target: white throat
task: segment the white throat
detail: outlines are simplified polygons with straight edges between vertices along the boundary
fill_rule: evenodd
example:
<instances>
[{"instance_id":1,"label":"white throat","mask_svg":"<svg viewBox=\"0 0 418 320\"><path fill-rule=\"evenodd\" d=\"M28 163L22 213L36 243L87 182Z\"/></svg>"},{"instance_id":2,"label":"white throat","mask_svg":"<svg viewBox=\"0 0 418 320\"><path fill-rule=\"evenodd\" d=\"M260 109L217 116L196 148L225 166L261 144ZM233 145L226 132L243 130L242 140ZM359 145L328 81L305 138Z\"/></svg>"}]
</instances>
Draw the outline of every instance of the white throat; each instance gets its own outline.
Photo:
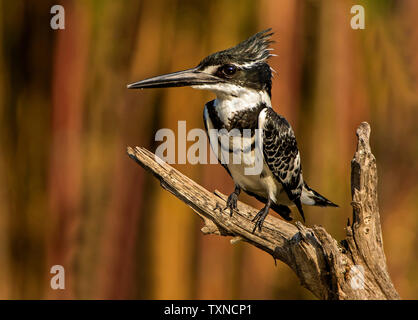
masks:
<instances>
[{"instance_id":1,"label":"white throat","mask_svg":"<svg viewBox=\"0 0 418 320\"><path fill-rule=\"evenodd\" d=\"M214 105L220 119L223 123L228 123L229 119L237 112L250 109L263 102L267 107L271 107L271 100L267 92L244 87L238 85L227 83L219 83L217 84L199 85L193 86L193 88L205 90L209 90L215 93L217 97L214 102Z\"/></svg>"},{"instance_id":2,"label":"white throat","mask_svg":"<svg viewBox=\"0 0 418 320\"><path fill-rule=\"evenodd\" d=\"M258 91L253 89L247 88L239 87L240 89L235 88L227 93L223 92L215 92L217 97L214 103L217 112L220 119L223 123L228 123L229 119L237 112L243 111L254 108L256 106L262 103L266 105L267 107L271 107L271 101L269 95L264 91Z\"/></svg>"}]
</instances>

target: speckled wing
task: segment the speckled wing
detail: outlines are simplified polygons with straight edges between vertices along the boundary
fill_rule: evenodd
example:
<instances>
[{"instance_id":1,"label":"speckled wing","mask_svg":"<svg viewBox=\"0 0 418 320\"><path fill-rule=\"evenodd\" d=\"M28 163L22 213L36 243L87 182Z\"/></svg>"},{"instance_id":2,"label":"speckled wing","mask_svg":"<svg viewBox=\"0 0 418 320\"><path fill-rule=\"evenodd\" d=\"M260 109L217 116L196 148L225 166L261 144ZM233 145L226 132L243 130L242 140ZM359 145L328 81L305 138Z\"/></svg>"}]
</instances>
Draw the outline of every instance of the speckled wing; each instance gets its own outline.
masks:
<instances>
[{"instance_id":1,"label":"speckled wing","mask_svg":"<svg viewBox=\"0 0 418 320\"><path fill-rule=\"evenodd\" d=\"M267 165L274 176L282 185L290 200L294 202L303 218L304 218L300 198L302 192L303 182L300 156L295 136L293 131L290 125L285 118L279 115L271 108L265 108L260 112L259 119L259 129L261 130L263 154L264 160Z\"/></svg>"}]
</instances>

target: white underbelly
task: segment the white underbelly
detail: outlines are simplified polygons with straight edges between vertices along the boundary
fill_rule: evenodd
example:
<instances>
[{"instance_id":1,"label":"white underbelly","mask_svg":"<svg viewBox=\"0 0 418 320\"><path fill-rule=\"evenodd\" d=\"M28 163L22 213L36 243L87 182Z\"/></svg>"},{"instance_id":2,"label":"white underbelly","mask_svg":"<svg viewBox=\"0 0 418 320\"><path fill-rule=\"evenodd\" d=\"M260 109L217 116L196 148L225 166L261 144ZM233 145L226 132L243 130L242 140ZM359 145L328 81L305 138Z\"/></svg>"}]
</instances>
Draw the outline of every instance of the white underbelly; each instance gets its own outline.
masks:
<instances>
[{"instance_id":1,"label":"white underbelly","mask_svg":"<svg viewBox=\"0 0 418 320\"><path fill-rule=\"evenodd\" d=\"M265 198L269 197L277 204L291 205L292 203L286 195L280 182L276 180L267 165L263 160L260 164L260 168L257 168L257 164L255 159L255 151L251 149L251 141L246 141L244 139L243 147L234 153L236 154L224 152L224 159L228 160L227 166L235 183L239 185L243 190L251 192Z\"/></svg>"},{"instance_id":2,"label":"white underbelly","mask_svg":"<svg viewBox=\"0 0 418 320\"><path fill-rule=\"evenodd\" d=\"M247 190L256 193L265 197L267 196L267 189L265 184L259 175L252 175L246 174L245 168L249 169L253 168L244 164L227 164L228 168L235 183L245 190Z\"/></svg>"},{"instance_id":3,"label":"white underbelly","mask_svg":"<svg viewBox=\"0 0 418 320\"><path fill-rule=\"evenodd\" d=\"M209 138L212 150L223 165L227 166L230 173L235 183L240 186L243 190L256 194L264 198L269 198L277 204L290 205L294 204L289 199L283 189L281 184L273 175L262 157L262 152L259 151L261 159L260 164L256 161L254 145L254 138L244 134L240 139L229 137L229 142L222 139L226 136L219 130L214 136L209 131L213 129L213 125L208 115L207 109L205 106L204 116L209 134ZM221 147L220 140L222 141L223 147ZM235 149L235 155L231 151ZM253 150L250 149L253 144Z\"/></svg>"},{"instance_id":4,"label":"white underbelly","mask_svg":"<svg viewBox=\"0 0 418 320\"><path fill-rule=\"evenodd\" d=\"M277 204L291 205L293 204L288 198L280 182L276 180L269 169L266 164L264 164L263 173L260 175L250 175L246 174L245 170L246 166L244 165L229 164L228 168L235 183L239 185L244 191L249 191L265 198L269 198Z\"/></svg>"}]
</instances>

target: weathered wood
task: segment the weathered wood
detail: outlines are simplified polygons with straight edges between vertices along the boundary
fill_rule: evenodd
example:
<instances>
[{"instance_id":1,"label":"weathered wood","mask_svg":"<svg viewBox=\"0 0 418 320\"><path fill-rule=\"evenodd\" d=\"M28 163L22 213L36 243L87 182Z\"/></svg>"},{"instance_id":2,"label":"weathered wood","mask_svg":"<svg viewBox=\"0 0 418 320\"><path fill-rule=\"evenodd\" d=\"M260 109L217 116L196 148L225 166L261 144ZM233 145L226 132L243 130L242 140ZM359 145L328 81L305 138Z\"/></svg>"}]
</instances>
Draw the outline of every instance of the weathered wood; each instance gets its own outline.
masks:
<instances>
[{"instance_id":1,"label":"weathered wood","mask_svg":"<svg viewBox=\"0 0 418 320\"><path fill-rule=\"evenodd\" d=\"M254 224L251 220L258 210L238 201L238 208L231 217L227 211L223 211L227 197L218 191L210 192L169 165L144 148L127 148L128 155L160 180L161 186L173 194L193 209L204 221L202 232L206 234L214 234L233 237L230 242L245 241L267 252L288 265L296 274L303 285L321 299L400 299L388 274L383 246L377 195L377 177L376 160L371 152L369 142L370 126L364 122L357 129L358 143L357 150L352 161L352 176L351 174L353 215L352 224L347 225L347 237L339 243L320 226L309 228L297 221L294 225L270 214L266 219L261 232L252 233Z\"/></svg>"}]
</instances>

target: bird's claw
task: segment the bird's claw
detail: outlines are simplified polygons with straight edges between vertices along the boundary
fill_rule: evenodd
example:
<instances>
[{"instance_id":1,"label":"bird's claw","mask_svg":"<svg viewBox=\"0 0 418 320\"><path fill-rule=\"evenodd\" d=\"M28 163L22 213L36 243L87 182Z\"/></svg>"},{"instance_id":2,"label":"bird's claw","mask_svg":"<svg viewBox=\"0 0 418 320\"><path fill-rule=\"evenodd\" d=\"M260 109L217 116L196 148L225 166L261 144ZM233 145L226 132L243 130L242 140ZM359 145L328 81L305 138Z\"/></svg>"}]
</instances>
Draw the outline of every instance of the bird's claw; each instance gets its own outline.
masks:
<instances>
[{"instance_id":1,"label":"bird's claw","mask_svg":"<svg viewBox=\"0 0 418 320\"><path fill-rule=\"evenodd\" d=\"M230 215L232 218L233 212L233 210L238 210L237 207L238 196L235 192L230 194L227 200L226 207L223 209L225 210L229 208L230 210Z\"/></svg>"},{"instance_id":2,"label":"bird's claw","mask_svg":"<svg viewBox=\"0 0 418 320\"><path fill-rule=\"evenodd\" d=\"M253 235L254 234L258 226L259 233L260 231L261 233L261 229L263 222L260 218L259 220L257 220L252 231Z\"/></svg>"},{"instance_id":3,"label":"bird's claw","mask_svg":"<svg viewBox=\"0 0 418 320\"><path fill-rule=\"evenodd\" d=\"M216 202L216 204L214 210L219 210L222 214L223 210L220 204L218 203L220 202Z\"/></svg>"},{"instance_id":4,"label":"bird's claw","mask_svg":"<svg viewBox=\"0 0 418 320\"><path fill-rule=\"evenodd\" d=\"M267 215L269 210L269 209L265 207L259 211L252 220L253 223L255 220L255 225L252 232L254 234L257 228L258 228L259 232L261 232L262 226Z\"/></svg>"}]
</instances>

